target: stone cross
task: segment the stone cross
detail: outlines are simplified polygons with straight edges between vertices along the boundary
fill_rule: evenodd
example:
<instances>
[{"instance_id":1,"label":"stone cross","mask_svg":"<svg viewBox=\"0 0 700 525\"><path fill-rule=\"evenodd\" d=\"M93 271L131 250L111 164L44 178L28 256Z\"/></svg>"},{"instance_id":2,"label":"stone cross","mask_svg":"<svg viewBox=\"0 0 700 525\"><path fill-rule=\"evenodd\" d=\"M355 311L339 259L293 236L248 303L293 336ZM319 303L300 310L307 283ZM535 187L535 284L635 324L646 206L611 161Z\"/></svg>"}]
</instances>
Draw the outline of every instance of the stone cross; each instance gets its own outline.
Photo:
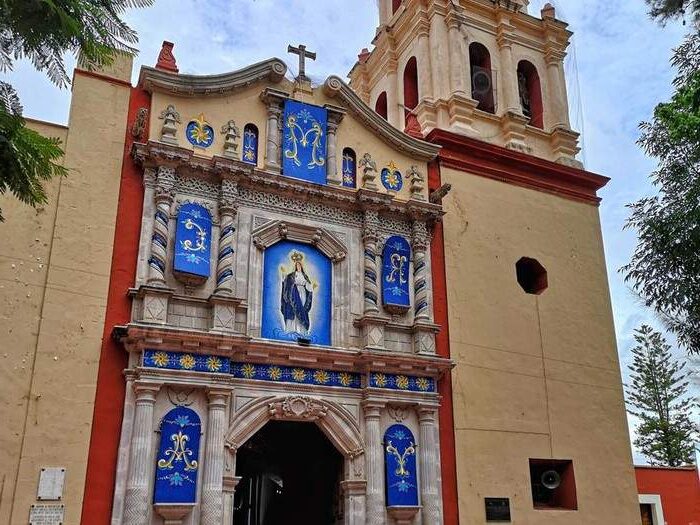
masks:
<instances>
[{"instance_id":1,"label":"stone cross","mask_svg":"<svg viewBox=\"0 0 700 525\"><path fill-rule=\"evenodd\" d=\"M288 53L297 54L299 57L299 71L298 78L301 80L308 80L305 74L305 59L308 58L312 60L316 60L316 52L311 52L306 50L306 46L301 44L297 47L294 47L291 45L288 46Z\"/></svg>"}]
</instances>

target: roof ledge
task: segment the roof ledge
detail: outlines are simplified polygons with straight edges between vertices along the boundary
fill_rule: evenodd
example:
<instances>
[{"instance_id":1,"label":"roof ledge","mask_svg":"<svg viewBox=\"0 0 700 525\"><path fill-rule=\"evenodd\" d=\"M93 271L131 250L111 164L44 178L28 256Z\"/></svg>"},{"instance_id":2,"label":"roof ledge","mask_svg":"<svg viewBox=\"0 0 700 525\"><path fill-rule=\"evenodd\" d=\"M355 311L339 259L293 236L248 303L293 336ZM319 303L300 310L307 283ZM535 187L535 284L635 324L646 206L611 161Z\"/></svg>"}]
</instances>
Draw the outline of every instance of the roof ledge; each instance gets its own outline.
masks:
<instances>
[{"instance_id":1,"label":"roof ledge","mask_svg":"<svg viewBox=\"0 0 700 525\"><path fill-rule=\"evenodd\" d=\"M162 92L189 97L208 95L219 95L232 92L264 80L268 80L274 83L282 82L288 68L280 58L272 58L229 73L214 75L183 75L146 66L141 67L138 85L150 93L156 92Z\"/></svg>"},{"instance_id":2,"label":"roof ledge","mask_svg":"<svg viewBox=\"0 0 700 525\"><path fill-rule=\"evenodd\" d=\"M440 150L440 146L411 137L392 126L389 122L367 106L347 84L339 76L330 76L325 82L323 88L325 93L328 97L340 99L352 113L389 145L414 158L426 161L430 161L436 158Z\"/></svg>"}]
</instances>

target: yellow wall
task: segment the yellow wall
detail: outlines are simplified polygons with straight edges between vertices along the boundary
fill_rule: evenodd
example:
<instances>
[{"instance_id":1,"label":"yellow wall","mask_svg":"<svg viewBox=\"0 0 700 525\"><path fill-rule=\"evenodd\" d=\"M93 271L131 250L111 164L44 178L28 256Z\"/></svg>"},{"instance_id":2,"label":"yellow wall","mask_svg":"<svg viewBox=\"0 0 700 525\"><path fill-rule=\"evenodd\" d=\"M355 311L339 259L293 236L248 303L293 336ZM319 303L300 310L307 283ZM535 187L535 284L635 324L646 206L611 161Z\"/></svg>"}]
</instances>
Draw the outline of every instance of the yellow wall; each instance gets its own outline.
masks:
<instances>
[{"instance_id":1,"label":"yellow wall","mask_svg":"<svg viewBox=\"0 0 700 525\"><path fill-rule=\"evenodd\" d=\"M129 93L129 87L76 74L68 128L32 121L28 125L45 135L59 137L64 145L64 164L71 170L67 178L47 184L49 203L36 211L8 196L0 198L6 221L0 225L0 332L2 339L0 378L0 448L5 458L0 464L0 524L27 524L31 504L35 503L40 467L66 467L66 479L62 503L66 505L65 524L79 524L96 383L110 270ZM131 59L122 58L126 63L112 70L124 80L130 80Z\"/></svg>"},{"instance_id":2,"label":"yellow wall","mask_svg":"<svg viewBox=\"0 0 700 525\"><path fill-rule=\"evenodd\" d=\"M638 524L640 520L622 390L598 212L597 207L444 168L441 179L454 187L446 200L445 237L451 353L457 365L453 372L455 427L461 524L484 523L484 497L510 497L514 522L546 524ZM530 495L528 458L573 459L579 508L576 512L534 510ZM516 280L515 263L523 256L537 259L548 271L549 288L540 296L525 294Z\"/></svg>"}]
</instances>

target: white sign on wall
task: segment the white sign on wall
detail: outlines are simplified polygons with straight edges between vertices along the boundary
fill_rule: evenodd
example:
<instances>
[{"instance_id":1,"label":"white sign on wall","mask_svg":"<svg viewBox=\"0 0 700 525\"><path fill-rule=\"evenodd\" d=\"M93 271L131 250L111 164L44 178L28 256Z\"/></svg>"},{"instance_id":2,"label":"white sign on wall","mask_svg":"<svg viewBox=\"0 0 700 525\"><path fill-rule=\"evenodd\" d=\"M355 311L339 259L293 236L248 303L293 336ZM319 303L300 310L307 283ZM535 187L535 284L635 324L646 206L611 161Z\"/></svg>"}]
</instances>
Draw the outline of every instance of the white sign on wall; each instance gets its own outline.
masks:
<instances>
[{"instance_id":1,"label":"white sign on wall","mask_svg":"<svg viewBox=\"0 0 700 525\"><path fill-rule=\"evenodd\" d=\"M64 505L36 504L30 507L29 525L63 525L64 519Z\"/></svg>"},{"instance_id":2,"label":"white sign on wall","mask_svg":"<svg viewBox=\"0 0 700 525\"><path fill-rule=\"evenodd\" d=\"M37 494L37 499L47 501L51 500L56 501L62 499L63 490L65 475L65 468L57 467L49 467L45 468L41 468Z\"/></svg>"}]
</instances>

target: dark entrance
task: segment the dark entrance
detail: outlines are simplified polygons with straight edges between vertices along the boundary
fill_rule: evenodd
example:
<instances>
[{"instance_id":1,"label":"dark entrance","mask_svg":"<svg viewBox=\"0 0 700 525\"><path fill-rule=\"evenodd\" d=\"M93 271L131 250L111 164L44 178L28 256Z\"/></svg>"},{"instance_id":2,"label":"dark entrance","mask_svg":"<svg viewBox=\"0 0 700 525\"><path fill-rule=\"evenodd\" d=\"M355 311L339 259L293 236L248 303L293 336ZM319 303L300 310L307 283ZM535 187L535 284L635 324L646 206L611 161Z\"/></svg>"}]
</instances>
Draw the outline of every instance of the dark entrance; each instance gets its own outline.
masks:
<instances>
[{"instance_id":1,"label":"dark entrance","mask_svg":"<svg viewBox=\"0 0 700 525\"><path fill-rule=\"evenodd\" d=\"M317 426L310 423L272 421L268 423L237 451L236 472L242 478L236 489L234 525L332 525L343 522L340 491L343 469L343 458Z\"/></svg>"}]
</instances>

